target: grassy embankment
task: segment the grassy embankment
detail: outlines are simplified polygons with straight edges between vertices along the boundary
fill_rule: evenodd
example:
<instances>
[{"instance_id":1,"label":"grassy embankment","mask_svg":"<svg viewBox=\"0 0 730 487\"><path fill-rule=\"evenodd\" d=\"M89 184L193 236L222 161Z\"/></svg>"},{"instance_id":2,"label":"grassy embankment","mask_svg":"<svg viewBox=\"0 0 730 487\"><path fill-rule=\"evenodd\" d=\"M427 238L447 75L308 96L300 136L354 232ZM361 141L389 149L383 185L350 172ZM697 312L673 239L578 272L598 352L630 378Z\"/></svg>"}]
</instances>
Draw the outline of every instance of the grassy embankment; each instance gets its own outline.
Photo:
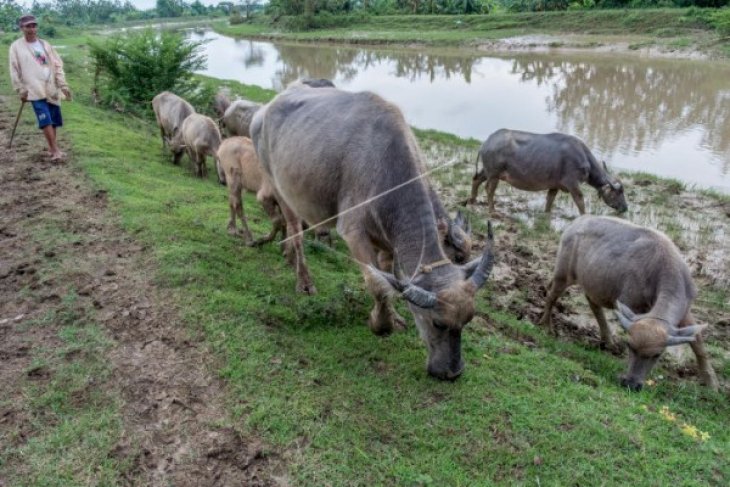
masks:
<instances>
[{"instance_id":1,"label":"grassy embankment","mask_svg":"<svg viewBox=\"0 0 730 487\"><path fill-rule=\"evenodd\" d=\"M62 39L69 75L78 95L76 102L64 105L64 140L73 146L75 164L88 175L89 183L106 190L127 231L153 251L159 266L154 273L158 285L172 290L191 330L201 331L223 365L220 374L228 381L230 413L242 431L257 431L288 463L288 475L294 485L489 485L495 482L557 484L569 483L723 485L730 479L730 430L726 427L730 411L726 393L713 393L688 380L663 381L637 395L621 389L614 378L625 368L622 360L604 352L548 336L533 325L489 306L490 286L476 300L481 315L465 331L463 352L468 365L464 376L454 384L429 380L424 371L425 352L412 323L408 331L383 339L374 337L364 325L371 303L341 241L334 251L310 245L306 251L319 294L311 298L294 294L294 275L274 245L252 250L224 231L228 214L226 191L213 180L199 181L185 165L176 168L160 155L158 133L153 124L99 109L87 103L90 77L80 39ZM116 429L96 425L71 437L54 434L59 422L78 422L78 410L58 410L37 400L47 393L28 386L28 401L36 405L37 420L49 422L33 440L45 446L34 452L24 448L2 454L29 455L52 472L63 453L96 448L86 467L108 465L107 442L88 443L89 436L118 434ZM257 236L268 230L269 224L251 196L244 201ZM239 94L263 101L274 93L237 85ZM421 132L421 138L444 144L442 136ZM726 368L717 372L726 381L730 375ZM7 79L2 79L2 93L9 93ZM39 359L53 351L38 350ZM84 483L70 478L66 485Z\"/></svg>"},{"instance_id":2,"label":"grassy embankment","mask_svg":"<svg viewBox=\"0 0 730 487\"><path fill-rule=\"evenodd\" d=\"M226 35L267 38L277 38L304 41L328 41L371 44L418 44L475 47L482 45L496 49L503 48L497 41L513 37L540 34L555 37L549 41L529 40L521 43L522 48L541 46L559 48L594 48L619 45L631 49L654 47L661 51L697 51L720 57L730 57L730 37L717 31L716 9L637 9L633 10L593 10L562 12L520 13L501 13L489 15L459 16L392 16L370 17L346 27L322 29L303 32L284 32L274 27L255 23L230 26L219 22L213 24L216 30Z\"/></svg>"}]
</instances>

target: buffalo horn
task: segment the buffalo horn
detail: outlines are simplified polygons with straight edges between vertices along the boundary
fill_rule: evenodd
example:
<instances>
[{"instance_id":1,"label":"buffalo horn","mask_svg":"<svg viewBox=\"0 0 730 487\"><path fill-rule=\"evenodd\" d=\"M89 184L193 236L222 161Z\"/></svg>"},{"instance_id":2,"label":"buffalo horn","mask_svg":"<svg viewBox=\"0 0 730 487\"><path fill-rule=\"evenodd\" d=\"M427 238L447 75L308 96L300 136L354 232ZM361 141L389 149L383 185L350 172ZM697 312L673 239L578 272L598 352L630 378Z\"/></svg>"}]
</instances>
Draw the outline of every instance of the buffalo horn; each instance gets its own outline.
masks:
<instances>
[{"instance_id":1,"label":"buffalo horn","mask_svg":"<svg viewBox=\"0 0 730 487\"><path fill-rule=\"evenodd\" d=\"M413 284L401 280L397 278L392 274L381 271L372 266L368 265L370 272L386 280L396 291L400 292L405 299L416 306L427 309L435 307L437 300L436 294Z\"/></svg>"},{"instance_id":2,"label":"buffalo horn","mask_svg":"<svg viewBox=\"0 0 730 487\"><path fill-rule=\"evenodd\" d=\"M487 244L483 254L479 260L478 264L474 267L473 261L466 265L467 269L473 268L470 279L477 289L481 288L488 279L492 269L494 261L493 244L493 233L491 221L488 221Z\"/></svg>"},{"instance_id":3,"label":"buffalo horn","mask_svg":"<svg viewBox=\"0 0 730 487\"><path fill-rule=\"evenodd\" d=\"M669 347L670 346L674 346L695 341L695 335L691 336L669 336L665 346Z\"/></svg>"},{"instance_id":4,"label":"buffalo horn","mask_svg":"<svg viewBox=\"0 0 730 487\"><path fill-rule=\"evenodd\" d=\"M402 292L402 296L411 303L421 308L427 309L434 308L437 302L436 294L430 291L425 290L422 288L411 284L407 284Z\"/></svg>"},{"instance_id":5,"label":"buffalo horn","mask_svg":"<svg viewBox=\"0 0 730 487\"><path fill-rule=\"evenodd\" d=\"M607 172L609 171L606 163L605 160L602 160L602 164L605 171Z\"/></svg>"},{"instance_id":6,"label":"buffalo horn","mask_svg":"<svg viewBox=\"0 0 730 487\"><path fill-rule=\"evenodd\" d=\"M700 333L703 329L707 327L707 325L692 325L680 328L675 328L670 331L670 336L681 337L694 337L698 333Z\"/></svg>"},{"instance_id":7,"label":"buffalo horn","mask_svg":"<svg viewBox=\"0 0 730 487\"><path fill-rule=\"evenodd\" d=\"M626 331L630 330L631 327L636 319L636 316L631 309L619 301L616 301L616 309L615 313L617 317Z\"/></svg>"}]
</instances>

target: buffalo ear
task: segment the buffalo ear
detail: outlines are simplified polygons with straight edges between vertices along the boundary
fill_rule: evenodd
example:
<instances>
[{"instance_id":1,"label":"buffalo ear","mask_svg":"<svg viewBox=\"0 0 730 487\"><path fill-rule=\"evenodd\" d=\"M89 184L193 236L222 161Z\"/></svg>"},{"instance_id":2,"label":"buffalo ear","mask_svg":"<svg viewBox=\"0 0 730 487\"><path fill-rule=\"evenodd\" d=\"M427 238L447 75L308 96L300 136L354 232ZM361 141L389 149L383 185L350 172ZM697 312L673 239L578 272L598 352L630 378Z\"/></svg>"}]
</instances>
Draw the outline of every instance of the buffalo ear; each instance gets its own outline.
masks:
<instances>
[{"instance_id":1,"label":"buffalo ear","mask_svg":"<svg viewBox=\"0 0 730 487\"><path fill-rule=\"evenodd\" d=\"M493 267L494 259L493 244L494 242L491 221L488 221L487 244L481 257L477 258L461 267L465 272L465 278L471 280L477 289L481 288L490 276Z\"/></svg>"},{"instance_id":2,"label":"buffalo ear","mask_svg":"<svg viewBox=\"0 0 730 487\"><path fill-rule=\"evenodd\" d=\"M453 226L460 227L467 235L471 235L471 225L469 219L458 209L456 217L453 223Z\"/></svg>"}]
</instances>

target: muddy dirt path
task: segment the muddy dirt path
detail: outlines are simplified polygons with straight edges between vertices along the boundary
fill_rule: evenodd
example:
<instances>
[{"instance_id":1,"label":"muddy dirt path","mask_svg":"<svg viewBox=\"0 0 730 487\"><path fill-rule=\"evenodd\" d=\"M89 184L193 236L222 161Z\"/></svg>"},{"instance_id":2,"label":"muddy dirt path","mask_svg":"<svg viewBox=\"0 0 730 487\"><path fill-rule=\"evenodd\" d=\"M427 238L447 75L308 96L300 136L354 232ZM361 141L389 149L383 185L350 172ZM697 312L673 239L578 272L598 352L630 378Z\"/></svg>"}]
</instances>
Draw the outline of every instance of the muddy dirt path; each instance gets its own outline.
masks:
<instances>
[{"instance_id":1,"label":"muddy dirt path","mask_svg":"<svg viewBox=\"0 0 730 487\"><path fill-rule=\"evenodd\" d=\"M171 299L151 283L155 266L145 248L121 230L107 204L105 192L94 190L73 163L51 164L38 130L20 126L12 151L5 150L17 105L0 96L0 233L0 388L6 400L0 408L0 438L11 438L20 445L37 435L23 397L28 381L51 381L55 370L34 371L31 367L34 350L59 346L59 322L34 327L33 321L53 314L70 289L79 297L73 305L79 322L97 322L113 342L108 354L112 372L110 380L88 386L102 388L122 400L123 434L110 455L118 460L128 460L131 467L120 482L125 485L194 486L231 485L263 486L274 485L272 473L280 461L256 438L245 437L228 425L224 408L224 385L212 375L211 354L184 328ZM51 220L69 237L50 248L34 231ZM9 485L5 475L27 471L22 458L13 458L0 469L0 485Z\"/></svg>"}]
</instances>

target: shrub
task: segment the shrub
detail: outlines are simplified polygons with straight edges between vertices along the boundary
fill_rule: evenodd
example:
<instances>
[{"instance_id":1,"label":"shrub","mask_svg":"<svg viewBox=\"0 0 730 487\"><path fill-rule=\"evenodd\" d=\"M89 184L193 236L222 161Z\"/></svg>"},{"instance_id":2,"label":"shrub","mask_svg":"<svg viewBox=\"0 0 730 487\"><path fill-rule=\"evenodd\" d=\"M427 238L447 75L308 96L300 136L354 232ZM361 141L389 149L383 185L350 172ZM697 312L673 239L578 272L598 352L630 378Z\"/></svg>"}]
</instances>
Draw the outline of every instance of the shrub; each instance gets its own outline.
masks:
<instances>
[{"instance_id":1,"label":"shrub","mask_svg":"<svg viewBox=\"0 0 730 487\"><path fill-rule=\"evenodd\" d=\"M194 72L205 67L205 57L199 53L202 42L185 42L181 35L166 31L159 33L148 29L141 32L124 36L117 36L100 43L90 42L91 54L96 69L95 88L101 101L120 109L136 111L149 107L149 103L156 94L166 90L172 91L181 96L194 96L200 89L192 77Z\"/></svg>"},{"instance_id":2,"label":"shrub","mask_svg":"<svg viewBox=\"0 0 730 487\"><path fill-rule=\"evenodd\" d=\"M712 24L718 31L721 35L726 36L730 36L730 8L726 7L713 13L711 20Z\"/></svg>"}]
</instances>

